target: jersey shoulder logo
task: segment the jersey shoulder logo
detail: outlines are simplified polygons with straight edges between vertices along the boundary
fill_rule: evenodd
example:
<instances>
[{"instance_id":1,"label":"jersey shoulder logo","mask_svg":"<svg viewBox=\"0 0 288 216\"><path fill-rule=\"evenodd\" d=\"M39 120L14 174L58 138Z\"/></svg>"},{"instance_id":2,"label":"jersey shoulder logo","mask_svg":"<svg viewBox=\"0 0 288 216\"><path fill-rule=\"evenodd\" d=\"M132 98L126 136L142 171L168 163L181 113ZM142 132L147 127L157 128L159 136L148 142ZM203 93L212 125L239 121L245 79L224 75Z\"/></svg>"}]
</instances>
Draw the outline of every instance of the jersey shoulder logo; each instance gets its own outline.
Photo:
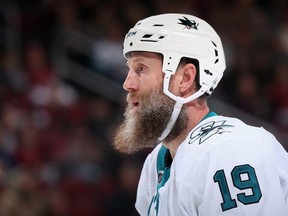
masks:
<instances>
[{"instance_id":1,"label":"jersey shoulder logo","mask_svg":"<svg viewBox=\"0 0 288 216\"><path fill-rule=\"evenodd\" d=\"M230 132L229 128L234 127L233 125L226 124L226 120L223 120L219 121L211 121L199 126L192 132L190 136L190 140L188 143L188 144L192 144L194 142L198 140L199 144L198 142L199 146L201 144L213 136L217 134L221 134Z\"/></svg>"}]
</instances>

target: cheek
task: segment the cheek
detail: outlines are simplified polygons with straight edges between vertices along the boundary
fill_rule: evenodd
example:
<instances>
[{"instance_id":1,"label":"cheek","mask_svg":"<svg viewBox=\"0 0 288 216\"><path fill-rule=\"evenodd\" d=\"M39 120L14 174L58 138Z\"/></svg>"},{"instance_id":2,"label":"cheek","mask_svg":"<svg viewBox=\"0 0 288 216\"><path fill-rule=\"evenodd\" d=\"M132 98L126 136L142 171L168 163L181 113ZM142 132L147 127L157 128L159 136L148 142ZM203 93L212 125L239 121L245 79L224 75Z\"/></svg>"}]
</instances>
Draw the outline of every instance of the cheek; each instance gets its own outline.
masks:
<instances>
[{"instance_id":1,"label":"cheek","mask_svg":"<svg viewBox=\"0 0 288 216\"><path fill-rule=\"evenodd\" d=\"M146 92L151 91L151 89L160 89L158 88L162 89L163 84L163 80L158 78L152 77L151 78L143 80L143 82L141 84L141 88L143 93Z\"/></svg>"}]
</instances>

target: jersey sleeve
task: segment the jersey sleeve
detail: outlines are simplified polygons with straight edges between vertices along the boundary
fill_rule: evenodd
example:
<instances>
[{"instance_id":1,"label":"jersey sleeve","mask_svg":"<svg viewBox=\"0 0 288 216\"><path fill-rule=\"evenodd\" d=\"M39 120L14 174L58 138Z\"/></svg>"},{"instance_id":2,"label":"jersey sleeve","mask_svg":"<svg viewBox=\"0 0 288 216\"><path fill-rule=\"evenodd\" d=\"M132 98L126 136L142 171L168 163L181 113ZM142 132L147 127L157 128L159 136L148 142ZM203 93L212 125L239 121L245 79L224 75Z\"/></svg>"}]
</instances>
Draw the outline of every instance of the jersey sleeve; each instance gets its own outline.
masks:
<instances>
[{"instance_id":1,"label":"jersey sleeve","mask_svg":"<svg viewBox=\"0 0 288 216\"><path fill-rule=\"evenodd\" d=\"M288 172L280 167L288 167L287 153L282 149L275 149L269 145L263 139L256 140L246 139L245 136L243 138L222 140L221 143L213 145L203 156L195 168L191 173L187 172L179 191L179 197L183 196L181 200L183 209L190 215L207 216L249 216L269 216L273 215L282 216L288 216L288 211L287 196Z\"/></svg>"}]
</instances>

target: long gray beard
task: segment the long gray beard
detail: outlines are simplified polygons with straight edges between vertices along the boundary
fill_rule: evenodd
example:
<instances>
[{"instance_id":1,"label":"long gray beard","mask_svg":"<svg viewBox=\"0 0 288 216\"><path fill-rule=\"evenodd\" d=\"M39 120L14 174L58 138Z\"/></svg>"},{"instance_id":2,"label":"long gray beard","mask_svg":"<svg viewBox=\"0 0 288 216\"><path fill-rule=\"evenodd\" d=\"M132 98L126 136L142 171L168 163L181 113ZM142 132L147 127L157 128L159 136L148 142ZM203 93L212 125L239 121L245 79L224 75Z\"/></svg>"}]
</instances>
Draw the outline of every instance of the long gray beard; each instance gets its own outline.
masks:
<instances>
[{"instance_id":1,"label":"long gray beard","mask_svg":"<svg viewBox=\"0 0 288 216\"><path fill-rule=\"evenodd\" d=\"M145 148L149 148L154 147L159 143L158 139L161 135L167 125L173 110L173 107L175 102L163 93L160 88L147 93L140 98L140 105L135 112L129 112L132 108L128 106L124 114L125 118L123 122L119 127L114 138L114 145L115 149L123 153L131 154ZM188 119L187 114L186 106L184 105L175 124L170 133L164 141L167 142L171 141L174 139L186 128Z\"/></svg>"}]
</instances>

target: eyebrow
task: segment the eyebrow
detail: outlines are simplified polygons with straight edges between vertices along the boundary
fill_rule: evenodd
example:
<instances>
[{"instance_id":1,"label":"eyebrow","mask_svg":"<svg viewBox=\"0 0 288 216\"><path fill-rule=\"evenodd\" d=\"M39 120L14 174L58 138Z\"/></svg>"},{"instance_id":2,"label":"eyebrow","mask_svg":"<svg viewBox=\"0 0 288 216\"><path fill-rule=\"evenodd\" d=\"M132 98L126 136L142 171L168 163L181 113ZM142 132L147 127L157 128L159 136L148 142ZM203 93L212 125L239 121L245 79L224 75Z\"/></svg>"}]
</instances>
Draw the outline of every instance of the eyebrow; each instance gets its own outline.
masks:
<instances>
[{"instance_id":1,"label":"eyebrow","mask_svg":"<svg viewBox=\"0 0 288 216\"><path fill-rule=\"evenodd\" d=\"M141 60L143 63L143 60L145 64L145 62L142 57L135 57L135 59L130 63L135 64L141 63ZM126 62L126 66L129 67L128 62L127 60Z\"/></svg>"}]
</instances>

